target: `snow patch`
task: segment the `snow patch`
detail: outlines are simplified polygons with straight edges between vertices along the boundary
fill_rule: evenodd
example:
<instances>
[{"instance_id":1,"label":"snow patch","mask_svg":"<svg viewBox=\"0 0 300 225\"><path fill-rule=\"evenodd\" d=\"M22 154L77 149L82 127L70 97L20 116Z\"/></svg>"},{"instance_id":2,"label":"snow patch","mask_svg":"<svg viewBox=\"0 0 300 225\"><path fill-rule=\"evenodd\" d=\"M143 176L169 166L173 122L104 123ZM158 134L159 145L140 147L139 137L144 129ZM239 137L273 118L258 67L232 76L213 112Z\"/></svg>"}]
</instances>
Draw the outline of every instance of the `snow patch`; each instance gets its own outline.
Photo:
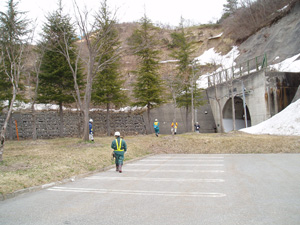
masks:
<instances>
[{"instance_id":1,"label":"snow patch","mask_svg":"<svg viewBox=\"0 0 300 225\"><path fill-rule=\"evenodd\" d=\"M282 135L300 135L300 100L299 98L296 102L292 103L279 113L275 115L269 119L257 125L247 128L241 129L240 131L253 134L261 134Z\"/></svg>"},{"instance_id":2,"label":"snow patch","mask_svg":"<svg viewBox=\"0 0 300 225\"><path fill-rule=\"evenodd\" d=\"M270 65L270 69L273 70L285 72L300 72L300 59L297 59L300 57L300 53L279 63L272 65ZM277 57L276 58L277 60Z\"/></svg>"},{"instance_id":3,"label":"snow patch","mask_svg":"<svg viewBox=\"0 0 300 225\"><path fill-rule=\"evenodd\" d=\"M212 48L206 51L200 56L196 58L195 59L196 62L201 65L212 64L216 64L218 67L218 69L212 73L205 74L200 77L197 81L197 87L205 89L209 86L208 85L207 77L226 68L229 68L236 65L234 61L239 55L240 54L237 46L233 46L232 50L227 54L226 55L222 55L218 53Z\"/></svg>"},{"instance_id":4,"label":"snow patch","mask_svg":"<svg viewBox=\"0 0 300 225\"><path fill-rule=\"evenodd\" d=\"M208 38L208 40L220 38L223 34L224 33L219 33L221 34Z\"/></svg>"}]
</instances>

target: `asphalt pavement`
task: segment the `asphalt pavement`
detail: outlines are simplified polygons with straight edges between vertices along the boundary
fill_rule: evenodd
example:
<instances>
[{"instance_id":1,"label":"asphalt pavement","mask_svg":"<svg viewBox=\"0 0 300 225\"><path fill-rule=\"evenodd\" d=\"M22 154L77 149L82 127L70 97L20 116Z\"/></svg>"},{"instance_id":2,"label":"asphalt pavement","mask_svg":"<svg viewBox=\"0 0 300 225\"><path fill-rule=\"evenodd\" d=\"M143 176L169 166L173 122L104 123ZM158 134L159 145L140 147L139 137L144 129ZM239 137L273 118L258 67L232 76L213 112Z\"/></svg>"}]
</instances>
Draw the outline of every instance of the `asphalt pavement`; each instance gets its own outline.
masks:
<instances>
[{"instance_id":1,"label":"asphalt pavement","mask_svg":"<svg viewBox=\"0 0 300 225\"><path fill-rule=\"evenodd\" d=\"M135 225L160 224L167 225L184 224L191 225L195 224L250 225L300 225L300 154L240 154L236 155L222 154L218 155L204 154L191 155L183 154L166 155L156 155L125 164L123 168L123 173L119 173L112 169L64 184L54 186L38 191L24 194L0 202L0 225L49 225L70 224L74 225L125 224Z\"/></svg>"}]
</instances>

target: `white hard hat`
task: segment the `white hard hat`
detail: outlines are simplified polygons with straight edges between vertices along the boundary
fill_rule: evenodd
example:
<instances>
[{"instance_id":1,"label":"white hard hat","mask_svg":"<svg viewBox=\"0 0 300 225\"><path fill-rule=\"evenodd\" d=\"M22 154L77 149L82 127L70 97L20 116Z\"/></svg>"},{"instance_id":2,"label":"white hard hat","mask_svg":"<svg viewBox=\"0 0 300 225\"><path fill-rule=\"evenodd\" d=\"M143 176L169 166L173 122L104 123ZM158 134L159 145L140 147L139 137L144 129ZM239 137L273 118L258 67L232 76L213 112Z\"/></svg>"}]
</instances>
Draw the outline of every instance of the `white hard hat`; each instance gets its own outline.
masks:
<instances>
[{"instance_id":1,"label":"white hard hat","mask_svg":"<svg viewBox=\"0 0 300 225\"><path fill-rule=\"evenodd\" d=\"M155 121L158 121L156 118Z\"/></svg>"},{"instance_id":2,"label":"white hard hat","mask_svg":"<svg viewBox=\"0 0 300 225\"><path fill-rule=\"evenodd\" d=\"M89 122L93 123L93 119L90 119Z\"/></svg>"},{"instance_id":3,"label":"white hard hat","mask_svg":"<svg viewBox=\"0 0 300 225\"><path fill-rule=\"evenodd\" d=\"M120 132L115 132L114 136L115 135L116 136L120 136Z\"/></svg>"}]
</instances>

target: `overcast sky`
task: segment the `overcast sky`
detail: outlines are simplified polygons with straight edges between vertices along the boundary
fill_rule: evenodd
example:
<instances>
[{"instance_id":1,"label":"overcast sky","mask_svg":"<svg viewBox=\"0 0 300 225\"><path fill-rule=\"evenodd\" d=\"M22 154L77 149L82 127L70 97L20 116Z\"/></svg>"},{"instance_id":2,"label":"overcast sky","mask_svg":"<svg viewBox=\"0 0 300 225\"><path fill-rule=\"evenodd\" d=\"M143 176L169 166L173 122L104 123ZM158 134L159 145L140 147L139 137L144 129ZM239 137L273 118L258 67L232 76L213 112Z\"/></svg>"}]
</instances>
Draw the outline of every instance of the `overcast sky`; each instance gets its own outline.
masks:
<instances>
[{"instance_id":1,"label":"overcast sky","mask_svg":"<svg viewBox=\"0 0 300 225\"><path fill-rule=\"evenodd\" d=\"M182 0L178 1L174 0L108 0L108 4L111 10L119 9L118 10L117 18L119 22L127 22L138 21L143 16L145 11L148 18L150 18L153 23L161 23L176 26L179 24L181 15L186 20L196 24L203 24L211 21L215 22L222 15L223 5L228 1L224 0ZM37 18L40 22L44 21L44 15L57 9L57 0L20 0L19 10L24 11L28 11L28 18ZM101 0L76 0L80 6L86 5L88 9L94 10L99 8ZM72 0L62 0L66 12L73 12L72 5ZM9 0L0 0L0 11L6 11L6 2Z\"/></svg>"}]
</instances>

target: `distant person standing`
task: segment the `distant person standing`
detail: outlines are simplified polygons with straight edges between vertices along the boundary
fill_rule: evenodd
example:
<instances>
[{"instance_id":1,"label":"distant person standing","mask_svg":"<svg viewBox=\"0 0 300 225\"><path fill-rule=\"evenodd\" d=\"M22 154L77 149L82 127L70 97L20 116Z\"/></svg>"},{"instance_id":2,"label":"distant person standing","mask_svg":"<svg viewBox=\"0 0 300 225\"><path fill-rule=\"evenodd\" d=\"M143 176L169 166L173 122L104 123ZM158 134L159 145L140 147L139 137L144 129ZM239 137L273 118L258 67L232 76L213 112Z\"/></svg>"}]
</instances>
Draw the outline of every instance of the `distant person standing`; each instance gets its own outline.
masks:
<instances>
[{"instance_id":1,"label":"distant person standing","mask_svg":"<svg viewBox=\"0 0 300 225\"><path fill-rule=\"evenodd\" d=\"M196 122L195 126L194 124L195 128L195 132L200 133L200 126L198 122Z\"/></svg>"},{"instance_id":2,"label":"distant person standing","mask_svg":"<svg viewBox=\"0 0 300 225\"><path fill-rule=\"evenodd\" d=\"M120 136L120 132L115 132L115 137L116 139L112 141L111 147L114 151L113 153L115 157L116 171L119 171L117 172L122 173L122 168L124 157L124 155L127 150L127 145L125 141Z\"/></svg>"},{"instance_id":3,"label":"distant person standing","mask_svg":"<svg viewBox=\"0 0 300 225\"><path fill-rule=\"evenodd\" d=\"M89 122L89 139L90 141L94 141L93 134L93 128L92 127L93 119L90 119Z\"/></svg>"},{"instance_id":4,"label":"distant person standing","mask_svg":"<svg viewBox=\"0 0 300 225\"><path fill-rule=\"evenodd\" d=\"M171 131L172 135L175 134L176 136L178 124L177 122L172 122L171 127Z\"/></svg>"},{"instance_id":5,"label":"distant person standing","mask_svg":"<svg viewBox=\"0 0 300 225\"><path fill-rule=\"evenodd\" d=\"M155 134L158 138L159 130L159 123L157 119L155 119L155 121L153 125L154 127Z\"/></svg>"}]
</instances>

